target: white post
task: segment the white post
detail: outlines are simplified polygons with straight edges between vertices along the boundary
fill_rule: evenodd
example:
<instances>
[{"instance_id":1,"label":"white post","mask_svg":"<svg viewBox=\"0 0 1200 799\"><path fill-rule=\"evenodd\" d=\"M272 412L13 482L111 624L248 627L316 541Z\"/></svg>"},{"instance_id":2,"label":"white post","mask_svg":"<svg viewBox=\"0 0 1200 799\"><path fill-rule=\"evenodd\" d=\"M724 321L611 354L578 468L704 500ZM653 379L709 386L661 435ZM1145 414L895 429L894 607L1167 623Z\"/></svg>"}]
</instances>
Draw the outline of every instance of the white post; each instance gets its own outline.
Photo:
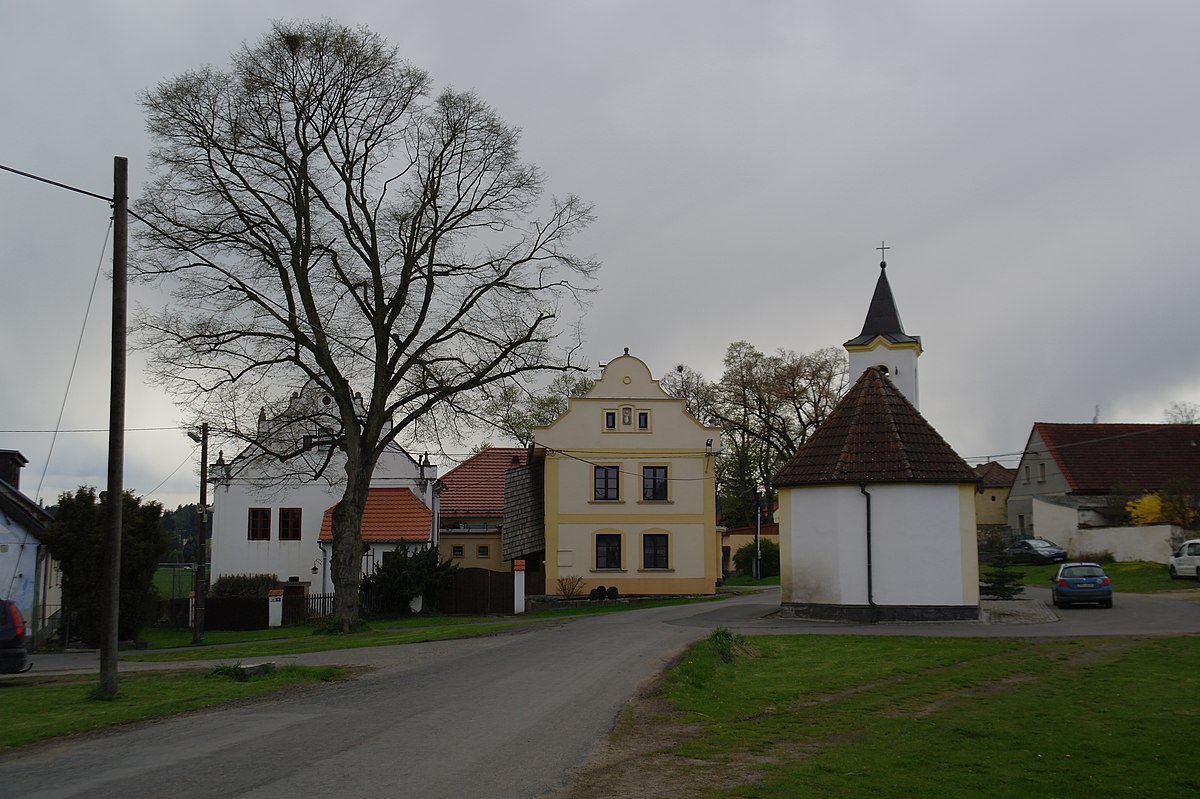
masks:
<instances>
[{"instance_id":1,"label":"white post","mask_svg":"<svg viewBox=\"0 0 1200 799\"><path fill-rule=\"evenodd\" d=\"M526 613L525 600L525 562L522 558L513 561L514 595L514 614L520 615Z\"/></svg>"}]
</instances>

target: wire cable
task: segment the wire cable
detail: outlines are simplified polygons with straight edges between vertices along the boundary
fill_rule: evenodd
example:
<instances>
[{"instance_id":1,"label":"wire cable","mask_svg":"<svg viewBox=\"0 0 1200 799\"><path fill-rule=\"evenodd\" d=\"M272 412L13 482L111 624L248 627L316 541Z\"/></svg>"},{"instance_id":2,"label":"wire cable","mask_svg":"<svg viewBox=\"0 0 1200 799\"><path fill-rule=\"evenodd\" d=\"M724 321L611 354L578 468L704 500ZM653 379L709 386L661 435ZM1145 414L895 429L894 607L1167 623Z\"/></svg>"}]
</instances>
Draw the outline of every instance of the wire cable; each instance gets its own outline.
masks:
<instances>
[{"instance_id":1,"label":"wire cable","mask_svg":"<svg viewBox=\"0 0 1200 799\"><path fill-rule=\"evenodd\" d=\"M105 253L113 227L113 222L111 217L106 231L91 290L88 299L75 351L59 411L55 429L34 496L40 496L42 487L48 470L69 394L82 345L87 323L101 272Z\"/></svg>"}]
</instances>

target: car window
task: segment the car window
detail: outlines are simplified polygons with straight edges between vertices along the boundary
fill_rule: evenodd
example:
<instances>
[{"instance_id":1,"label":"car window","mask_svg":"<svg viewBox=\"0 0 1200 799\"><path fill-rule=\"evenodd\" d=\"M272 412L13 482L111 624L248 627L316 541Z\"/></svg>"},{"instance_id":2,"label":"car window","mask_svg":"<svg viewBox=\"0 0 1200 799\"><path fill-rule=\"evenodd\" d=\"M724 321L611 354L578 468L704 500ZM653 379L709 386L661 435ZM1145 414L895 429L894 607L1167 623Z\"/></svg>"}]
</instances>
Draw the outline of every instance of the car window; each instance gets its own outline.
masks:
<instances>
[{"instance_id":1,"label":"car window","mask_svg":"<svg viewBox=\"0 0 1200 799\"><path fill-rule=\"evenodd\" d=\"M1059 576L1073 578L1098 577L1103 577L1104 573L1101 568L1094 566L1075 566L1064 568Z\"/></svg>"},{"instance_id":2,"label":"car window","mask_svg":"<svg viewBox=\"0 0 1200 799\"><path fill-rule=\"evenodd\" d=\"M1188 555L1200 555L1200 543L1193 543L1188 545Z\"/></svg>"}]
</instances>

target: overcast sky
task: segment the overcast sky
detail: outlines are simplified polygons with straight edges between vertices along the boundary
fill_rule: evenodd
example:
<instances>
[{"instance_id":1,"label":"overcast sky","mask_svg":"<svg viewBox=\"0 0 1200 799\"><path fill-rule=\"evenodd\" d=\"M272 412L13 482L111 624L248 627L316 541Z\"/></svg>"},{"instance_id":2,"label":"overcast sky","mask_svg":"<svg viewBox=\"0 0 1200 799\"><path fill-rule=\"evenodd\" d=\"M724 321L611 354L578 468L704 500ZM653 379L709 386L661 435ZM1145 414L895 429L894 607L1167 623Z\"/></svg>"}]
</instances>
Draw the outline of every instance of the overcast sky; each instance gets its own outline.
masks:
<instances>
[{"instance_id":1,"label":"overcast sky","mask_svg":"<svg viewBox=\"0 0 1200 799\"><path fill-rule=\"evenodd\" d=\"M359 2L343 0L335 18L382 34L440 87L472 88L523 132L522 155L545 170L551 193L576 193L596 204L597 221L574 248L604 262L584 333L593 364L629 348L659 376L682 362L716 379L727 344L743 338L764 351L838 346L859 333L877 276L880 240L890 245L888 274L907 333L922 336L920 410L970 463L1022 449L1034 421L1103 422L1157 422L1171 401L1200 401L1200 375L1194 374L1200 177L1200 3L1151 1L857 2L563 2ZM132 195L145 186L148 145L137 95L161 80L209 62L224 67L232 50L261 36L272 18L326 16L329 2L0 2L0 163L109 196L114 154L129 157ZM110 267L107 204L0 171L0 449L19 449L29 459L21 489L48 502L80 484L105 486L106 433L63 432L48 461L56 422L98 263ZM180 430L130 430L127 441L125 486L171 506L197 497L197 452ZM64 431L107 426L110 282L101 276L62 421ZM145 383L135 354L128 384L129 428L172 428L183 416L158 389Z\"/></svg>"}]
</instances>

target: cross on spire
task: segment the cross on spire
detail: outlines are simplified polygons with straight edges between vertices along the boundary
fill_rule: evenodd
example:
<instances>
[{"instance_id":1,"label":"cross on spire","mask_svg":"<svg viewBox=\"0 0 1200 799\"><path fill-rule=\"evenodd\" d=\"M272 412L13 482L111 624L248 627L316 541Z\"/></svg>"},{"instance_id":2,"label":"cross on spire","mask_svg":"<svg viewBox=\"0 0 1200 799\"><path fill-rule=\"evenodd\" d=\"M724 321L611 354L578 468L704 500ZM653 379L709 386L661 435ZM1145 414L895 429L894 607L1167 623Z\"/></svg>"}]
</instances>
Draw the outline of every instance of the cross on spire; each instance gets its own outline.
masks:
<instances>
[{"instance_id":1,"label":"cross on spire","mask_svg":"<svg viewBox=\"0 0 1200 799\"><path fill-rule=\"evenodd\" d=\"M881 246L876 249L881 251L881 260L880 264L882 270L886 268L886 250L891 249L890 247L886 246L884 241L881 240Z\"/></svg>"}]
</instances>

